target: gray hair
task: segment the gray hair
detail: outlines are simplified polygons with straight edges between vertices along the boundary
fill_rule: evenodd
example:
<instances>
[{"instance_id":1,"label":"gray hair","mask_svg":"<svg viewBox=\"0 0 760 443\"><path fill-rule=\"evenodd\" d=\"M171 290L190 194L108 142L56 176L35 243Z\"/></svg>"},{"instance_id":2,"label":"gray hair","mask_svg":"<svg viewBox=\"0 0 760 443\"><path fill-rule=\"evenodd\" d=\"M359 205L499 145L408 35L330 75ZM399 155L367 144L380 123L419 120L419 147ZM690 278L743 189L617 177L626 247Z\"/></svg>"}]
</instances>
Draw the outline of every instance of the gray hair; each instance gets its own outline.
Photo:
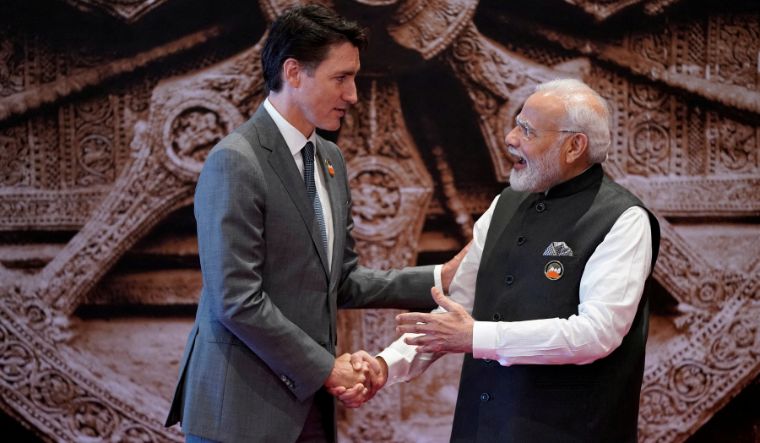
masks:
<instances>
[{"instance_id":1,"label":"gray hair","mask_svg":"<svg viewBox=\"0 0 760 443\"><path fill-rule=\"evenodd\" d=\"M564 105L566 113L566 125L564 129L582 132L588 137L588 144L589 160L593 163L601 163L605 161L611 144L610 119L610 110L606 100L584 82L576 79L557 79L537 85L535 91L550 94L560 99Z\"/></svg>"}]
</instances>

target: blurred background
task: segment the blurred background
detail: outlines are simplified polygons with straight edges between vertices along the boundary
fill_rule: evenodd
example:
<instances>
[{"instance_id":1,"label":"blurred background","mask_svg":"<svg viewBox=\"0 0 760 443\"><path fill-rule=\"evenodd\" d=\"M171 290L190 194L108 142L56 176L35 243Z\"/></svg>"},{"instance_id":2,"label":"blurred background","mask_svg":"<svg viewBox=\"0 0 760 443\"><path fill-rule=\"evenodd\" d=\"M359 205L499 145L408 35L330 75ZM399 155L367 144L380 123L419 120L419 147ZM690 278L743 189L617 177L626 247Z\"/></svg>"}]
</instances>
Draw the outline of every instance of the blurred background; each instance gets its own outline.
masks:
<instances>
[{"instance_id":1,"label":"blurred background","mask_svg":"<svg viewBox=\"0 0 760 443\"><path fill-rule=\"evenodd\" d=\"M663 240L650 297L653 305L639 423L641 442L760 442L760 92L760 5L757 1L631 0L539 0L518 3L493 0L324 0L326 4L371 28L371 44L362 57L358 103L339 132L324 134L339 143L348 162L359 252L364 265L385 268L445 262L471 239L473 223L508 182L510 167L502 141L521 105L537 83L559 77L582 78L609 100L613 111L613 144L605 173L640 197L661 221ZM252 114L265 95L258 57L268 24L294 0L5 0L0 9L0 425L3 440L16 442L75 441L150 442L183 441L179 428L162 428L176 380L177 368L193 319L201 285L192 203L195 182L209 148ZM416 381L387 389L358 411L339 409L341 442L448 442L461 360L448 355ZM340 349L377 352L394 339L393 311L345 311L339 317Z\"/></svg>"}]
</instances>

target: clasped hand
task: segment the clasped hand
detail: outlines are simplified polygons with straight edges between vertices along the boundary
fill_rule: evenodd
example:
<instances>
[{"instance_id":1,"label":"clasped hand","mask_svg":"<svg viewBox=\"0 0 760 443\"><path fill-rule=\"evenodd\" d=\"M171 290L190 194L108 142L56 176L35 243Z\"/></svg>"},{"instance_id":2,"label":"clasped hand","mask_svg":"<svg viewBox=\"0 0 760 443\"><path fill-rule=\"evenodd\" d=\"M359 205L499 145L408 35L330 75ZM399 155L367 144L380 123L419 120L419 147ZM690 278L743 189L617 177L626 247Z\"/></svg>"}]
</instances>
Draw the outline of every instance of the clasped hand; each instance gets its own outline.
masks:
<instances>
[{"instance_id":1,"label":"clasped hand","mask_svg":"<svg viewBox=\"0 0 760 443\"><path fill-rule=\"evenodd\" d=\"M387 366L383 360L373 357L365 351L361 350L352 354L346 353L337 358L332 372L325 383L327 390L341 401L345 407L354 408L358 407L370 399L384 386L387 379Z\"/></svg>"},{"instance_id":2,"label":"clasped hand","mask_svg":"<svg viewBox=\"0 0 760 443\"><path fill-rule=\"evenodd\" d=\"M428 314L410 313L397 316L397 332L415 332L425 334L414 338L407 338L406 343L421 346L418 352L471 352L473 319L462 306L450 300L437 288L432 288L433 298L437 304L448 311L444 314ZM350 354L346 353L337 358L332 372L325 383L325 387L347 407L356 408L372 398L387 383L388 373L388 366L382 358L373 357L363 350ZM459 266L471 246L472 241L443 266L441 273L442 284L444 291L448 291L449 286Z\"/></svg>"}]
</instances>

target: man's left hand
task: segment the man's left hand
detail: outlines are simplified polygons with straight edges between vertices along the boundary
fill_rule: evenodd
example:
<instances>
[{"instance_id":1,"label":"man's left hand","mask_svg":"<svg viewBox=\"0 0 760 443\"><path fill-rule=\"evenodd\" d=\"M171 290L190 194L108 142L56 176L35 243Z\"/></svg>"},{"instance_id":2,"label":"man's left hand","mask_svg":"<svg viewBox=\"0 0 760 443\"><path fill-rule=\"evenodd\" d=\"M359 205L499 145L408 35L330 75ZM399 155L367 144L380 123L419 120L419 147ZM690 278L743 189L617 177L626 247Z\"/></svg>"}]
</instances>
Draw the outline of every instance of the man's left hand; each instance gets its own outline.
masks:
<instances>
[{"instance_id":1,"label":"man's left hand","mask_svg":"<svg viewBox=\"0 0 760 443\"><path fill-rule=\"evenodd\" d=\"M425 334L420 336L404 339L407 344L420 346L417 352L436 353L471 353L474 320L461 305L444 296L442 292L436 288L431 288L434 301L448 312L442 313L408 313L400 314L396 317L397 325L396 332Z\"/></svg>"}]
</instances>

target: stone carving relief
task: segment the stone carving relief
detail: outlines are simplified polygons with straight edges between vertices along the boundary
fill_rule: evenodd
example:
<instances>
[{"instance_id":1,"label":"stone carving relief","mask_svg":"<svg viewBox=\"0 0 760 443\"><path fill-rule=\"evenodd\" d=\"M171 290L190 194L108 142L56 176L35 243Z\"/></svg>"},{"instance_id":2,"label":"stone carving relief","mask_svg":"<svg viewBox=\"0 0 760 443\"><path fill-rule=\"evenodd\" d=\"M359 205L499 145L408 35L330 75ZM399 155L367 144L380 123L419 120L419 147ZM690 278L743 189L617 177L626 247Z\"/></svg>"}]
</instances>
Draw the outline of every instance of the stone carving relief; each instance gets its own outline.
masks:
<instances>
[{"instance_id":1,"label":"stone carving relief","mask_svg":"<svg viewBox=\"0 0 760 443\"><path fill-rule=\"evenodd\" d=\"M677 3L681 0L563 0L567 3L574 6L578 6L596 19L600 21L604 20L622 11L635 5L641 6L644 12L649 15L657 15L673 4Z\"/></svg>"},{"instance_id":2,"label":"stone carving relief","mask_svg":"<svg viewBox=\"0 0 760 443\"><path fill-rule=\"evenodd\" d=\"M153 10L169 2L168 0L135 1L136 0L111 0L107 1L97 0L60 0L77 9L84 11L96 11L104 13L127 22L135 22Z\"/></svg>"},{"instance_id":3,"label":"stone carving relief","mask_svg":"<svg viewBox=\"0 0 760 443\"><path fill-rule=\"evenodd\" d=\"M373 81L368 85L362 85L366 95L349 113L339 138L339 145L350 147L344 150L352 193L353 213L355 224L355 236L360 257L366 263L379 268L406 266L414 263L418 240L424 219L418 208L427 206L432 192L432 180L421 159L417 148L405 128L397 88L393 85Z\"/></svg>"},{"instance_id":4,"label":"stone carving relief","mask_svg":"<svg viewBox=\"0 0 760 443\"><path fill-rule=\"evenodd\" d=\"M709 45L707 49L709 62L709 78L714 78L719 82L737 85L750 89L757 90L760 83L752 68L757 66L756 40L760 37L760 25L755 14L733 14L733 15L713 17L709 21L707 27Z\"/></svg>"},{"instance_id":5,"label":"stone carving relief","mask_svg":"<svg viewBox=\"0 0 760 443\"><path fill-rule=\"evenodd\" d=\"M728 119L722 119L711 113L708 118L711 133L710 154L708 161L710 172L717 174L750 174L756 171L759 165L758 160L758 128Z\"/></svg>"},{"instance_id":6,"label":"stone carving relief","mask_svg":"<svg viewBox=\"0 0 760 443\"><path fill-rule=\"evenodd\" d=\"M477 193L477 201L466 201L458 184L458 154L450 145L424 146L408 102L425 97L404 95L405 71L435 66L451 75L463 93L455 111L472 110L478 132L469 134L490 158L480 173L506 183L511 166L503 151L503 137L535 84L559 76L579 76L597 88L611 103L615 133L606 172L644 200L661 221L663 241L654 277L676 306L675 314L664 315L652 332L643 387L639 427L642 441L684 441L760 374L760 299L760 248L755 220L760 213L760 79L756 71L760 37L760 13L721 11L682 18L668 15L679 0L556 1L597 23L633 12L663 19L643 32L634 27L609 36L534 22L499 5L467 0L359 0L338 6L356 14L386 8L381 28L390 36L387 51L415 52L417 65L400 67L400 74L371 72L359 81L360 102L350 112L338 137L349 167L358 252L364 265L386 269L412 264L426 251L422 245L438 219L449 219L461 240L471 237L473 220L498 191ZM151 276L119 273L117 268L135 249L147 254L184 243L151 238L156 244L139 243L171 214L190 205L195 181L209 148L255 110L265 95L259 64L261 41L253 41L234 54L217 55L207 42L223 44L226 28L218 23L132 56L117 58L86 48L65 53L50 43L51 35L0 21L0 404L3 411L49 441L182 441L179 429L161 427L169 400L72 345L83 305L168 306L194 304L200 285L197 269L160 269ZM381 392L369 408L340 412L340 436L349 441L440 441L448 437L460 361L442 359L420 380ZM364 348L375 353L395 338L392 312L367 311L340 314L341 347L345 350ZM104 13L134 27L172 1L61 0L75 16ZM258 8L268 22L297 0L260 0ZM56 246L33 245L33 232L73 232ZM687 220L702 222L715 230L710 242ZM509 41L523 34L533 42L531 46ZM181 343L169 343L165 348L181 353ZM178 54L189 58L171 68Z\"/></svg>"},{"instance_id":7,"label":"stone carving relief","mask_svg":"<svg viewBox=\"0 0 760 443\"><path fill-rule=\"evenodd\" d=\"M12 187L22 187L29 186L29 165L26 160L29 156L29 149L25 139L16 131L12 131L16 133L10 136L6 135L0 136L0 169L0 182L3 186Z\"/></svg>"},{"instance_id":8,"label":"stone carving relief","mask_svg":"<svg viewBox=\"0 0 760 443\"><path fill-rule=\"evenodd\" d=\"M72 110L73 118L77 123L74 129L70 135L76 159L74 183L76 187L86 187L98 184L103 184L111 182L115 174L114 169L115 165L114 144L111 136L113 131L99 131L100 128L113 128L113 114L111 104L106 100L92 101L77 109Z\"/></svg>"},{"instance_id":9,"label":"stone carving relief","mask_svg":"<svg viewBox=\"0 0 760 443\"><path fill-rule=\"evenodd\" d=\"M425 60L435 56L447 48L461 31L465 27L469 25L477 5L477 1L471 0L409 0L402 3L396 11L393 22L388 27L388 32L399 45L419 52Z\"/></svg>"}]
</instances>

